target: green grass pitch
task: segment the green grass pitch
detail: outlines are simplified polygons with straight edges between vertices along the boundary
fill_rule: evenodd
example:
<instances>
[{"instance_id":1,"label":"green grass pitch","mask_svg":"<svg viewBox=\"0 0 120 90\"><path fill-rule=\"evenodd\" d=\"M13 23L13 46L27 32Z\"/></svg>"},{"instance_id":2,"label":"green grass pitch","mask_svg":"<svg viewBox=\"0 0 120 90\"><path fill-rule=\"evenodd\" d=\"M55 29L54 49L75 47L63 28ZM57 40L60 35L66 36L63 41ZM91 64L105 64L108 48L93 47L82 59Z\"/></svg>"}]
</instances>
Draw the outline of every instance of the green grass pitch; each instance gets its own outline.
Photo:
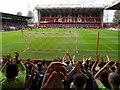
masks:
<instances>
[{"instance_id":1,"label":"green grass pitch","mask_svg":"<svg viewBox=\"0 0 120 90\"><path fill-rule=\"evenodd\" d=\"M52 28L50 29L33 29L32 31L26 30L24 30L24 32L24 36L22 33L21 30L16 31L0 32L0 43L2 43L0 47L0 57L7 54L12 54L12 56L14 56L14 52L17 51L20 53L20 58L25 59L29 58L34 59L46 59L53 60L56 56L63 57L66 51L62 52L64 51L59 50L55 50L53 49L56 47L49 47L54 50L41 50L35 51L33 51L30 47L30 49L25 51L25 45L26 47L25 40L25 35L27 35L27 33L31 33L38 32L36 33L43 32L69 32L78 33L78 53L70 51L70 55L76 55L75 59L78 60L82 60L83 55L90 56L92 57L92 60L95 60L96 48L97 33L100 32L99 49L99 56L103 57L105 61L106 59L106 55L108 55L110 59L110 60L119 61L120 59L118 55L119 50L118 47L120 43L118 41L118 32L120 31L113 31L102 29L71 29L58 29ZM64 47L62 50L69 48L70 45L64 46L67 41L67 39L63 40L62 43L60 43L56 45L55 43L60 41L56 40L54 41L52 38L51 42L54 42L53 46L54 45L60 47ZM47 40L46 43L48 43L48 44L44 44L44 48L48 48L49 42L48 41L50 40ZM37 47L39 50L39 45L42 47L43 47L42 44L38 44L38 45L34 47ZM35 42L37 42L37 38L36 40L34 38L33 42L34 40L33 47L35 44ZM69 40L70 44L71 43L75 42L75 40ZM72 49L74 49L76 47L73 45ZM48 39L50 39L49 37Z\"/></svg>"}]
</instances>

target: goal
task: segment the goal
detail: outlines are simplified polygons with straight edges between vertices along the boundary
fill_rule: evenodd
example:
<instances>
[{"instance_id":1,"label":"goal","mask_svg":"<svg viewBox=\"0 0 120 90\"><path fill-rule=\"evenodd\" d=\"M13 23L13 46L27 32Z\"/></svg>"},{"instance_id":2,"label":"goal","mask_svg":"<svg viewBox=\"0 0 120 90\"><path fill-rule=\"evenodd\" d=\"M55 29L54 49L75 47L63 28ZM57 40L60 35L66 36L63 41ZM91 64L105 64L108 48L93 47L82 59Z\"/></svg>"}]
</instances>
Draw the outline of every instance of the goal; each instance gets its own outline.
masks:
<instances>
[{"instance_id":1,"label":"goal","mask_svg":"<svg viewBox=\"0 0 120 90\"><path fill-rule=\"evenodd\" d=\"M36 52L43 51L47 51L45 52L49 51L53 51L68 52L66 51L73 52L77 52L78 54L78 33L74 32L30 32L32 33L27 33L25 36L25 47L24 51L38 51Z\"/></svg>"}]
</instances>

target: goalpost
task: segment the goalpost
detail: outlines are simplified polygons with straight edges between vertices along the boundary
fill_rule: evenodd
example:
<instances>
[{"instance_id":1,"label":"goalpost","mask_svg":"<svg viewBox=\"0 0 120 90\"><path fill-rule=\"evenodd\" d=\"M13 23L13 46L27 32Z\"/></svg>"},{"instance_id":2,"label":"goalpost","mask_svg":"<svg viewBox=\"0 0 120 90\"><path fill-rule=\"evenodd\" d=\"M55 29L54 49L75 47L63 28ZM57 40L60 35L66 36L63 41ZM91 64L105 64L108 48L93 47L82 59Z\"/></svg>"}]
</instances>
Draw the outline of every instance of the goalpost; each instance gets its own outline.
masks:
<instances>
[{"instance_id":1,"label":"goalpost","mask_svg":"<svg viewBox=\"0 0 120 90\"><path fill-rule=\"evenodd\" d=\"M76 32L30 32L26 34L24 39L25 41L25 47L24 51L35 51L37 52L44 51L48 52L46 51L53 51L68 52L74 52L78 53L78 33Z\"/></svg>"}]
</instances>

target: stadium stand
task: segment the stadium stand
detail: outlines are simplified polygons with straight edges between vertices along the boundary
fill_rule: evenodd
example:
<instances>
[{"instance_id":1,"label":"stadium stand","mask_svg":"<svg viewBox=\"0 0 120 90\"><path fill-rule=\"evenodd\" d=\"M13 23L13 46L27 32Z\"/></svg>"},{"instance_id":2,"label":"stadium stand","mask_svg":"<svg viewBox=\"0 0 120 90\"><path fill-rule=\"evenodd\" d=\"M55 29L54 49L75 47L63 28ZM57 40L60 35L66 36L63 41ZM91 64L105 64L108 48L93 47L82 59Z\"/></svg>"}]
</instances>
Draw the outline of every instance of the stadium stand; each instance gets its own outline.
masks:
<instances>
[{"instance_id":1,"label":"stadium stand","mask_svg":"<svg viewBox=\"0 0 120 90\"><path fill-rule=\"evenodd\" d=\"M0 26L1 27L3 27L1 29L5 31L9 30L22 29L29 28L27 22L27 20L31 18L32 17L20 16L11 14L5 13L0 12L1 15L0 19L1 17L2 22L1 23L3 24L0 24L1 25L3 26Z\"/></svg>"},{"instance_id":2,"label":"stadium stand","mask_svg":"<svg viewBox=\"0 0 120 90\"><path fill-rule=\"evenodd\" d=\"M39 28L99 28L103 27L103 11L105 6L103 5L90 5L86 4L88 5L45 5L37 6L36 9L38 12L38 18L39 18L38 22Z\"/></svg>"}]
</instances>

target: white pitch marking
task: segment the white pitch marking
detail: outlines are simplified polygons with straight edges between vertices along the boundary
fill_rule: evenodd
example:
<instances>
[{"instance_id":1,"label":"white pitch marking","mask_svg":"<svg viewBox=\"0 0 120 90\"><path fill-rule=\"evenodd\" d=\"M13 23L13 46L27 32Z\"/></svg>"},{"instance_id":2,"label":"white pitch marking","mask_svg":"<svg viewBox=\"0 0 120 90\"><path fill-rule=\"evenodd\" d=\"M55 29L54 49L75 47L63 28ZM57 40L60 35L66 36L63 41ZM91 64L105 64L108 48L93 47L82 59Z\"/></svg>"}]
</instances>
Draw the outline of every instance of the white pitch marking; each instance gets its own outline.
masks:
<instances>
[{"instance_id":1,"label":"white pitch marking","mask_svg":"<svg viewBox=\"0 0 120 90\"><path fill-rule=\"evenodd\" d=\"M115 50L109 46L105 44L103 44L103 45L113 51Z\"/></svg>"}]
</instances>

